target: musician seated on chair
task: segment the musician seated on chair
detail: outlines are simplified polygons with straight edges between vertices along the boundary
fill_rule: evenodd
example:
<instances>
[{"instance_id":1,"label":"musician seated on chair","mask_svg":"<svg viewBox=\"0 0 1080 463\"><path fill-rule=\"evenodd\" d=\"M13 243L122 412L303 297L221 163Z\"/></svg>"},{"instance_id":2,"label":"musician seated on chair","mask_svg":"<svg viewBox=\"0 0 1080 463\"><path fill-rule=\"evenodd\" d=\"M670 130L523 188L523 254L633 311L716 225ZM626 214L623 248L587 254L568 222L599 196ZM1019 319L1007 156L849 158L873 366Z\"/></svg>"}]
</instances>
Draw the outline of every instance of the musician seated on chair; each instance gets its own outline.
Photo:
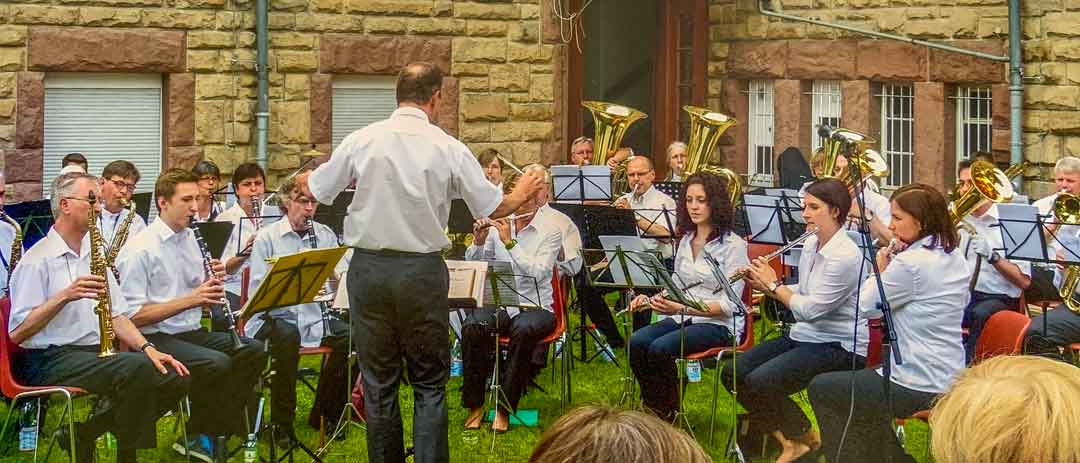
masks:
<instances>
[{"instance_id":1,"label":"musician seated on chair","mask_svg":"<svg viewBox=\"0 0 1080 463\"><path fill-rule=\"evenodd\" d=\"M859 248L843 229L851 201L846 185L835 179L821 179L810 184L804 197L802 214L812 235L804 241L799 264L799 283L784 286L767 259L759 256L753 263L746 278L752 286L789 308L796 321L789 333L757 345L736 357L734 365L729 363L722 371L725 387L736 392L738 400L758 428L771 433L782 445L781 461L792 461L821 446L820 438L802 410L789 396L805 388L816 375L824 372L862 368L865 363L868 335L866 322L859 323L857 341L853 342L853 332L856 328L856 297L858 293L862 255Z\"/></svg>"},{"instance_id":2,"label":"musician seated on chair","mask_svg":"<svg viewBox=\"0 0 1080 463\"><path fill-rule=\"evenodd\" d=\"M92 461L95 438L107 431L112 432L118 440L117 462L136 462L136 449L156 447L156 420L187 394L190 380L186 366L148 342L130 320L137 307L127 304L112 273L106 270L103 275L91 275L89 224L90 211L89 194L97 192L97 179L82 172L63 174L54 180L51 190L51 204L55 223L44 238L29 249L12 275L11 310L8 325L11 342L23 348L10 359L15 377L22 383L32 386L64 385L78 387L108 399L109 408L96 411L89 420L76 426L74 457L80 463ZM111 322L117 343L133 350L99 359L101 335L95 309L106 295L110 300ZM70 446L65 427L59 443L64 449Z\"/></svg>"},{"instance_id":3,"label":"musician seated on chair","mask_svg":"<svg viewBox=\"0 0 1080 463\"><path fill-rule=\"evenodd\" d=\"M571 145L571 150L569 160L570 164L581 166L589 165L593 156L594 141L590 138L582 136L574 140Z\"/></svg>"},{"instance_id":4,"label":"musician seated on chair","mask_svg":"<svg viewBox=\"0 0 1080 463\"><path fill-rule=\"evenodd\" d=\"M515 214L506 220L479 219L474 226L475 243L466 250L466 258L472 260L494 260L511 262L517 291L527 299L539 303L541 307L526 310L511 306L497 309L482 308L471 311L462 324L462 351L463 369L462 406L470 411L465 423L465 429L476 429L480 427L483 416L486 391L486 380L493 367L496 337L509 336L508 361L499 364L499 382L503 396L498 397L497 412L491 428L497 432L507 431L509 423L508 414L516 410L521 396L538 371L532 358L540 341L550 334L555 326L552 280L558 254L562 248L562 235L560 229L550 220L536 220L540 202L533 198L520 207Z\"/></svg>"},{"instance_id":5,"label":"musician seated on chair","mask_svg":"<svg viewBox=\"0 0 1080 463\"><path fill-rule=\"evenodd\" d=\"M218 190L221 176L220 171L216 164L208 160L201 160L193 167L192 171L199 179L199 183L200 191L198 199L198 206L195 218L196 221L215 221L218 215L225 210L224 202L218 200L215 194Z\"/></svg>"},{"instance_id":6,"label":"musician seated on chair","mask_svg":"<svg viewBox=\"0 0 1080 463\"><path fill-rule=\"evenodd\" d=\"M343 407L347 388L346 366L348 337L348 324L326 312L322 303L311 303L275 309L256 315L245 324L245 335L256 339L268 341L271 367L275 374L271 380L271 422L280 428L276 431L279 447L288 448L293 434L293 423L296 411L296 387L300 347L330 346L334 352L322 367L319 388L323 395L316 394L312 415L326 418L331 425L339 416ZM283 219L265 227L258 232L255 239L250 263L251 275L248 290L249 297L253 296L271 267L267 259L285 256L313 248L329 248L338 246L337 237L331 228L313 220L318 204L314 197L299 192L294 179L284 180L278 191ZM347 260L343 258L335 268L335 275L344 274L348 269ZM318 427L319 418L313 420Z\"/></svg>"},{"instance_id":7,"label":"musician seated on chair","mask_svg":"<svg viewBox=\"0 0 1080 463\"><path fill-rule=\"evenodd\" d=\"M1023 260L1011 261L1002 256L1004 246L998 220L997 204L991 201L984 201L963 220L973 228L974 236L967 228L960 230L961 246L971 272L978 268L978 274L972 274L971 297L964 313L963 327L968 328L969 332L965 339L966 361L972 361L976 342L987 320L996 312L1018 307L1020 294L1031 284L1031 263ZM964 160L959 163L960 195L972 189L971 162Z\"/></svg>"},{"instance_id":8,"label":"musician seated on chair","mask_svg":"<svg viewBox=\"0 0 1080 463\"><path fill-rule=\"evenodd\" d=\"M744 315L736 312L736 302L729 300L703 254L708 254L719 263L724 274L730 274L738 268L749 266L746 242L733 232L733 209L725 181L711 174L697 173L688 177L683 184L683 201L678 206L677 233L680 239L675 261L674 282L683 287L701 283L687 290L688 296L703 303L708 312L692 311L685 315L686 306L664 298L664 293L653 296L639 295L631 303L630 310L641 310L647 306L660 314L661 321L638 330L630 337L630 365L640 385L644 405L663 420L673 421L680 403L675 360L682 355L735 344L743 335ZM735 295L742 295L745 282L739 281L732 284Z\"/></svg>"},{"instance_id":9,"label":"musician seated on chair","mask_svg":"<svg viewBox=\"0 0 1080 463\"><path fill-rule=\"evenodd\" d=\"M206 461L213 452L210 436L248 434L242 411L252 396L253 386L265 365L266 355L261 342L241 337L241 345L238 349L229 333L207 331L200 323L203 306L219 304L225 297L222 281L223 265L217 259L210 261L215 274L204 278L205 264L193 231L189 227L196 208L195 198L198 193L197 177L189 171L173 168L162 173L155 184L155 199L160 214L145 230L131 238L118 257L117 266L121 274L123 296L135 312L132 320L152 343L185 363L192 372L191 411L188 429L192 442L179 441L172 447L179 452Z\"/></svg>"},{"instance_id":10,"label":"musician seated on chair","mask_svg":"<svg viewBox=\"0 0 1080 463\"><path fill-rule=\"evenodd\" d=\"M132 163L124 160L115 160L106 165L100 178L102 207L98 223L107 246L113 246L115 236L125 222L129 214L134 214L131 219L130 227L127 231L129 238L145 228L146 224L142 217L132 209L126 208L125 204L131 201L141 174Z\"/></svg>"},{"instance_id":11,"label":"musician seated on chair","mask_svg":"<svg viewBox=\"0 0 1080 463\"><path fill-rule=\"evenodd\" d=\"M860 210L854 188L849 181L845 182L849 184L848 190L852 206L847 215L846 230L859 231L861 220L865 217L871 236L880 243L888 243L893 237L888 225L891 221L890 204L888 198L878 193L872 180L868 179L863 183L862 196L866 211ZM831 177L843 180L849 176L848 168L849 162L845 156L837 156L833 173ZM816 177L823 178L825 159L820 148L814 154L811 167ZM803 185L800 191L800 196L813 181L813 179Z\"/></svg>"},{"instance_id":12,"label":"musician seated on chair","mask_svg":"<svg viewBox=\"0 0 1080 463\"><path fill-rule=\"evenodd\" d=\"M1031 322L1025 335L1025 352L1032 354L1045 355L1060 357L1062 349L1069 349L1072 343L1080 343L1080 296L1077 292L1077 288L1073 288L1070 302L1060 304L1056 307L1032 318ZM1058 265L1054 280L1055 286L1060 287L1065 283L1065 276L1071 266ZM1071 248L1076 248L1080 243L1080 233L1074 233L1060 238ZM1058 260L1067 260L1065 249L1058 249L1056 255Z\"/></svg>"},{"instance_id":13,"label":"musician seated on chair","mask_svg":"<svg viewBox=\"0 0 1080 463\"><path fill-rule=\"evenodd\" d=\"M1059 246L1056 237L1075 234L1080 227L1058 224L1054 214L1054 204L1057 197L1064 193L1075 195L1080 195L1080 158L1066 155L1057 161L1054 168L1054 177L1056 192L1034 202L1039 214L1048 222L1045 226L1044 234L1049 247L1049 255L1054 255ZM1033 267L1032 284L1025 292L1026 301L1060 300L1054 280L1056 267L1051 264L1034 263Z\"/></svg>"},{"instance_id":14,"label":"musician seated on chair","mask_svg":"<svg viewBox=\"0 0 1080 463\"><path fill-rule=\"evenodd\" d=\"M235 204L217 217L217 222L232 222L234 227L221 259L225 263L227 275L225 279L226 295L235 307L239 307L241 288L242 272L248 268L250 252L257 231L264 222L262 203L265 191L265 172L257 163L243 163L234 170L232 178L233 191L237 199ZM220 323L215 325L215 330L224 329ZM221 320L215 313L211 320Z\"/></svg>"}]
</instances>

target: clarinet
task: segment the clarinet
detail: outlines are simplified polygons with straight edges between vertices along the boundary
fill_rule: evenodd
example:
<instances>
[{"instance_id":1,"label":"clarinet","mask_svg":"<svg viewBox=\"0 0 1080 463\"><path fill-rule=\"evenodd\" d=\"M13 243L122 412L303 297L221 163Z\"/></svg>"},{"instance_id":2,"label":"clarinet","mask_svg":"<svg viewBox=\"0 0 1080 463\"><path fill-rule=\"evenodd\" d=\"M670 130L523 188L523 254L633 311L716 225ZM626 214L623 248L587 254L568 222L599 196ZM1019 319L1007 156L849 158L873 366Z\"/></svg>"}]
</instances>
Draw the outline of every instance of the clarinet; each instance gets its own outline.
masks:
<instances>
[{"instance_id":1,"label":"clarinet","mask_svg":"<svg viewBox=\"0 0 1080 463\"><path fill-rule=\"evenodd\" d=\"M192 222L189 226L193 232L196 241L199 247L203 261L204 266L204 270L208 278L213 277L214 273L211 261L211 256L207 245L196 223ZM237 331L236 317L227 297L222 302L225 316L228 326L228 331L231 336L235 348L238 350L244 347Z\"/></svg>"},{"instance_id":2,"label":"clarinet","mask_svg":"<svg viewBox=\"0 0 1080 463\"><path fill-rule=\"evenodd\" d=\"M318 241L314 226L314 222L310 216L306 220L306 231L307 239L311 249L318 249ZM327 312L329 309L326 301L320 301L321 317L324 329L324 335L329 335L329 324L327 316Z\"/></svg>"}]
</instances>

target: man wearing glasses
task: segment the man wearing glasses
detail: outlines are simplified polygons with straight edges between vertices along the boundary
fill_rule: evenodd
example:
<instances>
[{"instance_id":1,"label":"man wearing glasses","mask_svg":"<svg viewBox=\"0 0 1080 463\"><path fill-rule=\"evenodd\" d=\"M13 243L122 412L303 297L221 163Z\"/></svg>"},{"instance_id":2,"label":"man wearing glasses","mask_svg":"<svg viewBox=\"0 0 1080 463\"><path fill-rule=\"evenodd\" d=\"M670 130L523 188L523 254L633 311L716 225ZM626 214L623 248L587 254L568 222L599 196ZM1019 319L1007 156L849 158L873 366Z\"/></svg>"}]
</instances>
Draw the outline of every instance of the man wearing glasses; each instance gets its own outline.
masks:
<instances>
[{"instance_id":1,"label":"man wearing glasses","mask_svg":"<svg viewBox=\"0 0 1080 463\"><path fill-rule=\"evenodd\" d=\"M103 170L101 180L101 199L103 203L98 222L103 238L108 246L113 246L114 237L124 222L128 214L134 214L133 209L128 209L125 205L130 202L141 174L131 162L123 160L116 160L107 164ZM133 218L127 237L133 236L147 227L142 217L137 214Z\"/></svg>"}]
</instances>

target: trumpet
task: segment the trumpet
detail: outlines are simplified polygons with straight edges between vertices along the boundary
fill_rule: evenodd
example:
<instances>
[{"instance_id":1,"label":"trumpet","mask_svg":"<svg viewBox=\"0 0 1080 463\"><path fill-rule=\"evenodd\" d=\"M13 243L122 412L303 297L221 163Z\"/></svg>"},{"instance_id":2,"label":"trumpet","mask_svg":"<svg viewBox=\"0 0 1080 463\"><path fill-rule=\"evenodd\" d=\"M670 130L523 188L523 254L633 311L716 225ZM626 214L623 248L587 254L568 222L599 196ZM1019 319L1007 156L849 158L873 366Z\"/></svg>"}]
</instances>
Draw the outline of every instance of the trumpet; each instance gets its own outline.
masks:
<instances>
[{"instance_id":1,"label":"trumpet","mask_svg":"<svg viewBox=\"0 0 1080 463\"><path fill-rule=\"evenodd\" d=\"M800 245L804 241L817 232L817 227L808 227L806 232L790 242L786 245L762 257L767 261L771 261L792 249ZM749 274L749 268L737 271L728 277L729 283L734 283L745 279Z\"/></svg>"}]
</instances>

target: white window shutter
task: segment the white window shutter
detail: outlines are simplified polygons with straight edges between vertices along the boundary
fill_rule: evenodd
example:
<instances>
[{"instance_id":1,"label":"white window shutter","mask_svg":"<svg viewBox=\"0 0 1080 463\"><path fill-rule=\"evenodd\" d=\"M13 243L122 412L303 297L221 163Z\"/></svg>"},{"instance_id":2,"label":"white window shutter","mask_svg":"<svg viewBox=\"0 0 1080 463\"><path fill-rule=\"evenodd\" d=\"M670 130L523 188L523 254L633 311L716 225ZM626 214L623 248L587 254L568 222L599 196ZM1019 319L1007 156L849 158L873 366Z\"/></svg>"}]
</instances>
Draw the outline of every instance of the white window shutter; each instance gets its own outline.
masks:
<instances>
[{"instance_id":1,"label":"white window shutter","mask_svg":"<svg viewBox=\"0 0 1080 463\"><path fill-rule=\"evenodd\" d=\"M338 77L334 78L332 101L332 141L335 148L349 134L370 124L388 118L397 107L395 81L393 77L380 77Z\"/></svg>"}]
</instances>

